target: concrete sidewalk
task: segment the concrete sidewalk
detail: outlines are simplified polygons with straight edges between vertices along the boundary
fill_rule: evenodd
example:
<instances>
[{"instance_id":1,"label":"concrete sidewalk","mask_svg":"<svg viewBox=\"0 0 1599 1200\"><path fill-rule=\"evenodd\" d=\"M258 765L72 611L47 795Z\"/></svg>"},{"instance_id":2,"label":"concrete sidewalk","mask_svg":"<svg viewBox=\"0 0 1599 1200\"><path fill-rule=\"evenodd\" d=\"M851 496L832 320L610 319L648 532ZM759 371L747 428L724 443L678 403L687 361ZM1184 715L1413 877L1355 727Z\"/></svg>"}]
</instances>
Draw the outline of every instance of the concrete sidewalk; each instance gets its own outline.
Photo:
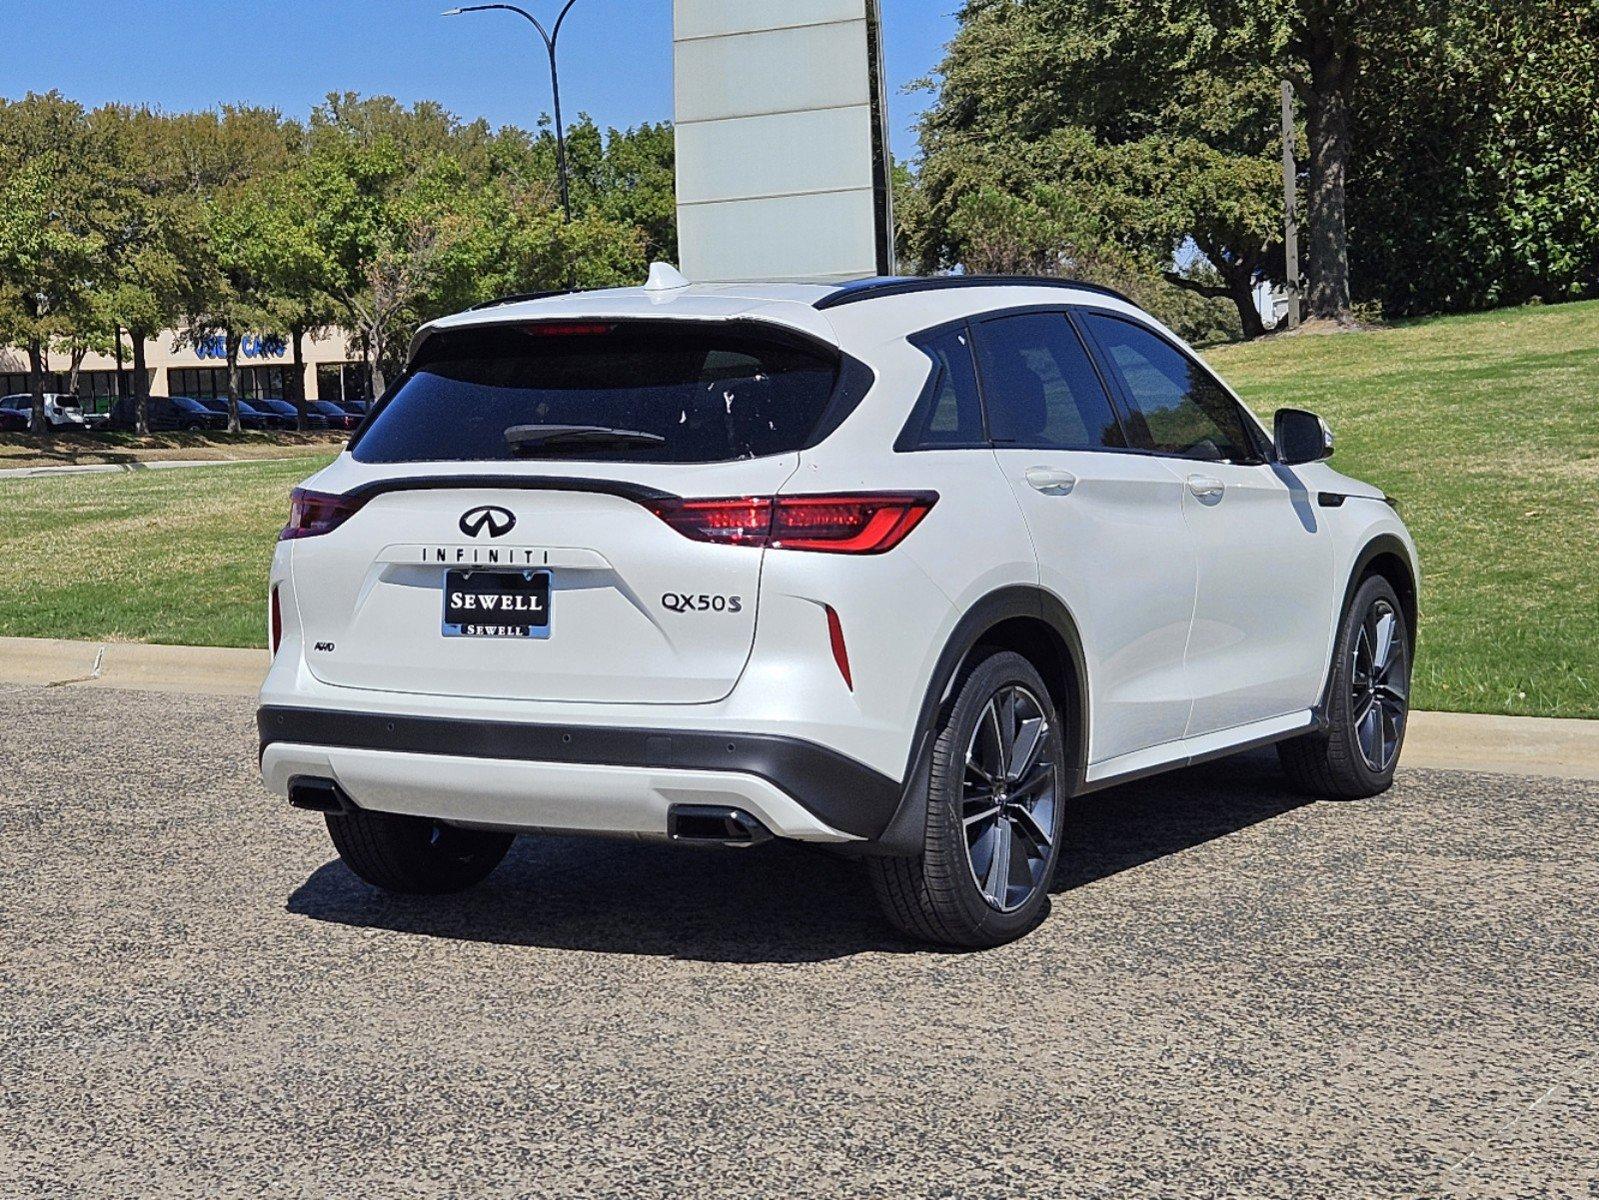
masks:
<instances>
[{"instance_id":1,"label":"concrete sidewalk","mask_svg":"<svg viewBox=\"0 0 1599 1200\"><path fill-rule=\"evenodd\" d=\"M269 665L267 651L12 638L0 638L0 683L227 696L254 696ZM1545 719L1419 712L1412 714L1403 758L1404 767L1599 781L1599 721Z\"/></svg>"},{"instance_id":2,"label":"concrete sidewalk","mask_svg":"<svg viewBox=\"0 0 1599 1200\"><path fill-rule=\"evenodd\" d=\"M133 473L149 471L174 470L247 464L253 462L282 461L269 458L250 459L168 460L141 460L113 463L79 464L0 469L0 479L39 478L71 475Z\"/></svg>"}]
</instances>

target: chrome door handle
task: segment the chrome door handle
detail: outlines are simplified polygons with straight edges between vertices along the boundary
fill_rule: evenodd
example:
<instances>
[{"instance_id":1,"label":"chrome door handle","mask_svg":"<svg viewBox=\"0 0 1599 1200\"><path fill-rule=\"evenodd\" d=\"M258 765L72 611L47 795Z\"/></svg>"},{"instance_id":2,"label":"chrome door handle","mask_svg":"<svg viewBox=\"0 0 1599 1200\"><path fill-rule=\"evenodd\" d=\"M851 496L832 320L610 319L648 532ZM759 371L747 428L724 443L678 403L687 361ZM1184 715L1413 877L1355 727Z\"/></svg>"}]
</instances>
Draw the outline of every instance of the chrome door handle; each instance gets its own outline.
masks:
<instances>
[{"instance_id":1,"label":"chrome door handle","mask_svg":"<svg viewBox=\"0 0 1599 1200\"><path fill-rule=\"evenodd\" d=\"M1225 494L1225 486L1222 481L1213 477L1202 475L1190 475L1187 480L1187 486L1192 495L1201 500L1208 500L1219 499Z\"/></svg>"},{"instance_id":2,"label":"chrome door handle","mask_svg":"<svg viewBox=\"0 0 1599 1200\"><path fill-rule=\"evenodd\" d=\"M1045 495L1062 496L1070 495L1077 485L1077 477L1069 471L1039 467L1033 467L1025 471L1026 483L1035 490Z\"/></svg>"}]
</instances>

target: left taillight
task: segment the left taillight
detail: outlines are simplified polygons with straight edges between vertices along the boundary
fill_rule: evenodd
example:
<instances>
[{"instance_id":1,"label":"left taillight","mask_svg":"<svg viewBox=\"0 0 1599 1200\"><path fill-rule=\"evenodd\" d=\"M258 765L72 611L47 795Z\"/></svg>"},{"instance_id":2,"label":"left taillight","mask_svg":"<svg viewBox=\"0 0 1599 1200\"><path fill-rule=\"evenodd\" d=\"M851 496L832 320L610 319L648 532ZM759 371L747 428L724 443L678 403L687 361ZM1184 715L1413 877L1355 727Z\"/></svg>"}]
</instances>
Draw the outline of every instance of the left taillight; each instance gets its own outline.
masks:
<instances>
[{"instance_id":1,"label":"left taillight","mask_svg":"<svg viewBox=\"0 0 1599 1200\"><path fill-rule=\"evenodd\" d=\"M366 500L296 488L291 494L291 508L289 521L280 534L280 540L292 540L324 535L339 527L363 507Z\"/></svg>"},{"instance_id":2,"label":"left taillight","mask_svg":"<svg viewBox=\"0 0 1599 1200\"><path fill-rule=\"evenodd\" d=\"M924 519L939 499L935 492L910 493L857 493L779 497L744 497L720 499L675 499L652 502L648 506L657 516L685 536L697 541L790 550L860 555L883 554L901 543Z\"/></svg>"},{"instance_id":3,"label":"left taillight","mask_svg":"<svg viewBox=\"0 0 1599 1200\"><path fill-rule=\"evenodd\" d=\"M281 646L283 631L283 623L280 593L280 587L275 585L270 589L270 653L275 656Z\"/></svg>"}]
</instances>

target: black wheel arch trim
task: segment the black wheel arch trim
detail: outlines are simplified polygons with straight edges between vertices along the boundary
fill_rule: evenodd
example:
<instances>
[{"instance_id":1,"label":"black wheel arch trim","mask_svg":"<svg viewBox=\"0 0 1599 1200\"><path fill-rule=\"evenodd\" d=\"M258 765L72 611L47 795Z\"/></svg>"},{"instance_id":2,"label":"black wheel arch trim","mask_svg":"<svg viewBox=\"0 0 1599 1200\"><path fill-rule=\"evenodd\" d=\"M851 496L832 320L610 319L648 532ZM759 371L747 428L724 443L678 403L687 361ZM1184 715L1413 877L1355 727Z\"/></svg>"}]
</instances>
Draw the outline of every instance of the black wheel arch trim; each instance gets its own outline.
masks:
<instances>
[{"instance_id":1,"label":"black wheel arch trim","mask_svg":"<svg viewBox=\"0 0 1599 1200\"><path fill-rule=\"evenodd\" d=\"M880 837L902 798L900 783L845 755L813 743L777 735L537 724L349 712L292 706L264 706L256 714L262 754L275 743L422 754L465 759L491 758L513 761L745 773L773 784L830 827L870 841Z\"/></svg>"},{"instance_id":2,"label":"black wheel arch trim","mask_svg":"<svg viewBox=\"0 0 1599 1200\"><path fill-rule=\"evenodd\" d=\"M1036 586L1012 586L992 592L974 604L954 629L938 659L918 715L915 736L896 811L871 850L884 855L915 855L921 852L925 835L926 799L929 784L933 747L940 716L952 698L952 687L974 651L993 630L1008 621L1024 617L1044 623L1059 637L1072 664L1074 680L1049 680L1040 663L1040 672L1053 687L1072 687L1076 706L1074 736L1066 740L1074 761L1069 764L1067 795L1075 795L1083 789L1088 758L1089 688L1086 661L1076 623L1066 606L1054 595Z\"/></svg>"},{"instance_id":3,"label":"black wheel arch trim","mask_svg":"<svg viewBox=\"0 0 1599 1200\"><path fill-rule=\"evenodd\" d=\"M1331 690L1336 671L1336 658L1339 639L1343 625L1358 590L1374 562L1384 556L1394 557L1403 565L1408 581L1407 588L1397 589L1404 612L1407 637L1413 661L1418 637L1419 611L1419 590L1417 582L1417 566L1411 551L1402 539L1391 533L1383 533L1369 540L1356 557L1349 573L1344 594L1337 612L1337 625L1334 632L1333 655L1328 662L1326 678L1316 710L1319 732L1326 732L1331 712Z\"/></svg>"}]
</instances>

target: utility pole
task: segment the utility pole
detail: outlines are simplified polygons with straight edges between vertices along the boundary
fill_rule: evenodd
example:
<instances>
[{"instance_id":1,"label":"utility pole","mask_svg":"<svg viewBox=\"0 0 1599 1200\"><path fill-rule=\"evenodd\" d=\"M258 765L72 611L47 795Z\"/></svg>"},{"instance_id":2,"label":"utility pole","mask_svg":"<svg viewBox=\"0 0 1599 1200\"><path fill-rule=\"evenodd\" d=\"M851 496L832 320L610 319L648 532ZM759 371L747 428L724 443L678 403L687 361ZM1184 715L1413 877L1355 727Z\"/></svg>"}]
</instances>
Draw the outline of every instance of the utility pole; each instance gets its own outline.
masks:
<instances>
[{"instance_id":1,"label":"utility pole","mask_svg":"<svg viewBox=\"0 0 1599 1200\"><path fill-rule=\"evenodd\" d=\"M1299 329L1302 319L1300 273L1298 239L1298 170L1296 158L1296 128L1293 84L1285 79L1281 86L1282 110L1284 195L1285 199L1285 234L1286 284L1288 292L1287 326L1289 330Z\"/></svg>"}]
</instances>

